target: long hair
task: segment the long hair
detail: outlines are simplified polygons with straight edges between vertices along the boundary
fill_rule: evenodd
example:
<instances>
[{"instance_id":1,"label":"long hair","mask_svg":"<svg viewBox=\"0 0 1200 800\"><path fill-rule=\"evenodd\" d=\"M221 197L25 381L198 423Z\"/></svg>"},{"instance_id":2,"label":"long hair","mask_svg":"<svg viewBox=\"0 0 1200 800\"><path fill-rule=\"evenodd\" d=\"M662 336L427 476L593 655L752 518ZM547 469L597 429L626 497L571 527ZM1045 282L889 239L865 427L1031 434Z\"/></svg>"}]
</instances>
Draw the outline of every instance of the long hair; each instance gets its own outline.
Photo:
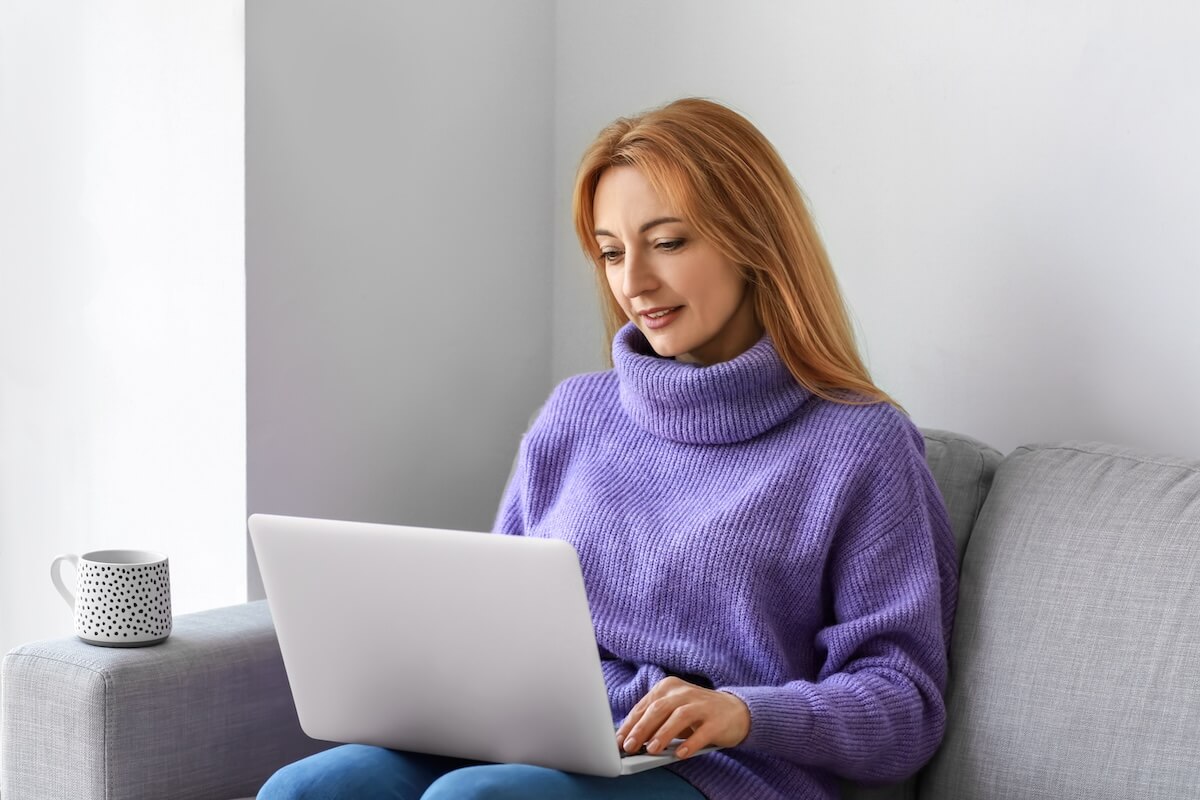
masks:
<instances>
[{"instance_id":1,"label":"long hair","mask_svg":"<svg viewBox=\"0 0 1200 800\"><path fill-rule=\"evenodd\" d=\"M632 117L621 117L603 129L582 156L574 187L573 212L575 229L584 252L595 266L608 341L628 320L606 283L599 246L594 237L594 195L602 173L612 166L634 166L662 198L739 269L753 295L755 313L794 378L809 391L828 400L856 405L883 402L905 409L873 383L861 359L839 286L798 184L773 146L757 128L736 112L709 99L681 98L663 106Z\"/></svg>"}]
</instances>

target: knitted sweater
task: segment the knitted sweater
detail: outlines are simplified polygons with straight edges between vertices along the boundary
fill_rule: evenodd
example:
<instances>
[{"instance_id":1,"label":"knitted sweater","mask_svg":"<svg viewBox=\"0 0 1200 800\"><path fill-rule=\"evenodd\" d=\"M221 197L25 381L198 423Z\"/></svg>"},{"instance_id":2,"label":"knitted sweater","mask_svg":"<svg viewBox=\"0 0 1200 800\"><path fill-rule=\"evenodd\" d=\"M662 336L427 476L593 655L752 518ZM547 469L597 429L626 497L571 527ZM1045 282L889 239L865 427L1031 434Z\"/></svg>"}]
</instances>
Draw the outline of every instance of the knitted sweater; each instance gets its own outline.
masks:
<instances>
[{"instance_id":1,"label":"knitted sweater","mask_svg":"<svg viewBox=\"0 0 1200 800\"><path fill-rule=\"evenodd\" d=\"M671 674L739 696L750 709L750 734L740 745L669 765L711 800L837 797L837 776L865 782L895 781L913 773L933 754L943 734L947 652L957 589L955 548L943 501L925 462L923 436L904 415L886 402L856 407L823 400L796 383L767 336L733 360L706 366L658 357L632 322L613 338L614 370L572 376L558 385L522 441L516 470L506 489L493 530L502 533L566 539L578 550L615 725L656 682Z\"/></svg>"}]
</instances>

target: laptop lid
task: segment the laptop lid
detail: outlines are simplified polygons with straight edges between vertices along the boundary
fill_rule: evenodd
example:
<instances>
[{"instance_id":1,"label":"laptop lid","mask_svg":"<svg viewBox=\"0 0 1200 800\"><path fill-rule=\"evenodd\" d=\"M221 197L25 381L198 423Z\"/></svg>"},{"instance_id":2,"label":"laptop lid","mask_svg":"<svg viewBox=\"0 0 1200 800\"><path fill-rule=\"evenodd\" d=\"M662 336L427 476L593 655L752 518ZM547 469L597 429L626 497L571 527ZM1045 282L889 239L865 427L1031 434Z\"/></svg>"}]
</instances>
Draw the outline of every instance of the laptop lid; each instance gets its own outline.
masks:
<instances>
[{"instance_id":1,"label":"laptop lid","mask_svg":"<svg viewBox=\"0 0 1200 800\"><path fill-rule=\"evenodd\" d=\"M577 555L570 544L561 540L257 514L249 518L249 528L302 729L315 738L504 763L527 763L587 774L614 775L671 762L670 756L620 758Z\"/></svg>"}]
</instances>

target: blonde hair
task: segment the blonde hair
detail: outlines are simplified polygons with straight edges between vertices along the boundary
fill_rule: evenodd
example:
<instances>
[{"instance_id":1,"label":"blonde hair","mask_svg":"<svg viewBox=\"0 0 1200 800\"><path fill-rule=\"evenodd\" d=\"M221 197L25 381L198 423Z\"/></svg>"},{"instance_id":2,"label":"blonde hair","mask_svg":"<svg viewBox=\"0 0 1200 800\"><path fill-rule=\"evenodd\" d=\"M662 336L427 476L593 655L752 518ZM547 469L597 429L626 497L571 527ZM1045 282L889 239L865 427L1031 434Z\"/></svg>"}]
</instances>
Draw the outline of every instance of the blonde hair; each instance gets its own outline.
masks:
<instances>
[{"instance_id":1,"label":"blonde hair","mask_svg":"<svg viewBox=\"0 0 1200 800\"><path fill-rule=\"evenodd\" d=\"M763 134L741 115L711 100L688 97L632 117L622 117L605 127L583 154L575 182L573 204L574 225L585 254L599 268L603 264L594 234L594 195L602 173L610 167L633 166L641 172L657 193L741 271L753 296L755 312L787 367L801 385L827 400L857 405L884 402L903 408L873 383L859 355L842 294L800 189L783 160ZM596 269L608 341L628 320L607 285L603 269Z\"/></svg>"}]
</instances>

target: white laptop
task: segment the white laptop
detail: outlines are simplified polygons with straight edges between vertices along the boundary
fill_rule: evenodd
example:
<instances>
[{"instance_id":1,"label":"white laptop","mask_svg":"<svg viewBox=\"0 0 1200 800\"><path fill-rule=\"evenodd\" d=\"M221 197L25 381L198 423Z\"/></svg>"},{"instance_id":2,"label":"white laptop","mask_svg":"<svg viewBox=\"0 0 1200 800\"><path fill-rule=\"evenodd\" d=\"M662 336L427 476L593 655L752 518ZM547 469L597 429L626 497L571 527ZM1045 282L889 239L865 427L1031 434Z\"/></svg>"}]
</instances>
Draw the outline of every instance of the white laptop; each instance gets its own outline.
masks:
<instances>
[{"instance_id":1,"label":"white laptop","mask_svg":"<svg viewBox=\"0 0 1200 800\"><path fill-rule=\"evenodd\" d=\"M561 540L365 523L253 514L248 524L302 730L312 738L502 763L525 763L604 777L635 773L677 760L673 753L627 755L618 747L577 555L570 544Z\"/></svg>"}]
</instances>

